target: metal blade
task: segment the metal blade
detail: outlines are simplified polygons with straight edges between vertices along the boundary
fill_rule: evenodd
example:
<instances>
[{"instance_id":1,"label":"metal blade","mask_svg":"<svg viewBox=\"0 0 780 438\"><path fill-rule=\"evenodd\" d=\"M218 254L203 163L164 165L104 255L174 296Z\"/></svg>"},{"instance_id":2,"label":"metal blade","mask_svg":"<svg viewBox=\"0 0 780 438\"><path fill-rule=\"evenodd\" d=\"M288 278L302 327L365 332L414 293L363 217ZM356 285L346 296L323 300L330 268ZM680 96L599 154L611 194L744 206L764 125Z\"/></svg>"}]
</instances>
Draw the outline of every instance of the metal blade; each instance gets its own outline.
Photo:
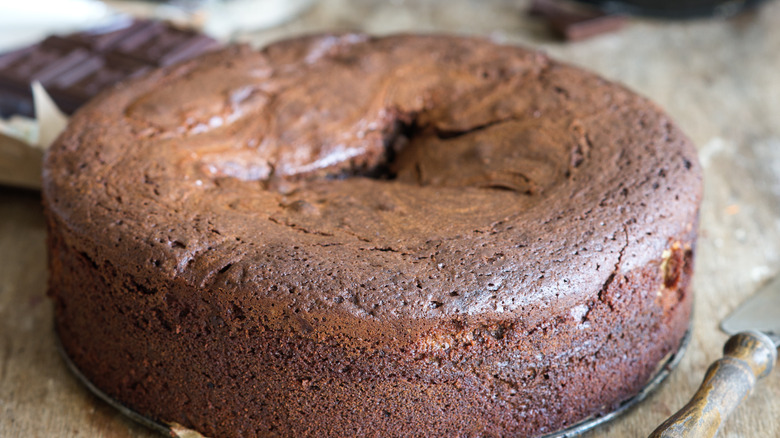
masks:
<instances>
[{"instance_id":1,"label":"metal blade","mask_svg":"<svg viewBox=\"0 0 780 438\"><path fill-rule=\"evenodd\" d=\"M764 285L750 298L743 303L725 319L721 323L721 329L731 335L747 330L757 330L763 332L771 337L777 347L780 342L780 274Z\"/></svg>"}]
</instances>

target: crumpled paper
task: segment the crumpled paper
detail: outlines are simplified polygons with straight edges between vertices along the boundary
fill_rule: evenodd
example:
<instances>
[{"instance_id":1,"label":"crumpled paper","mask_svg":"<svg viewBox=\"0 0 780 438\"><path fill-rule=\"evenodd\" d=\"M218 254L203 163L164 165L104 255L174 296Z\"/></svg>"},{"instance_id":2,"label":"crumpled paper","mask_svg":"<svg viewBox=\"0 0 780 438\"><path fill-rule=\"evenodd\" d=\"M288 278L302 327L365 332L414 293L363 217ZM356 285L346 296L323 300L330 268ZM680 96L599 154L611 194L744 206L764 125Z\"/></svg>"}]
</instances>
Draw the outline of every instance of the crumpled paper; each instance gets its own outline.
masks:
<instances>
[{"instance_id":1,"label":"crumpled paper","mask_svg":"<svg viewBox=\"0 0 780 438\"><path fill-rule=\"evenodd\" d=\"M31 189L41 189L41 179L42 161L44 152L67 126L68 118L56 105L40 83L36 81L31 85L36 118L32 119L15 115L9 119L0 119L0 184L8 185Z\"/></svg>"}]
</instances>

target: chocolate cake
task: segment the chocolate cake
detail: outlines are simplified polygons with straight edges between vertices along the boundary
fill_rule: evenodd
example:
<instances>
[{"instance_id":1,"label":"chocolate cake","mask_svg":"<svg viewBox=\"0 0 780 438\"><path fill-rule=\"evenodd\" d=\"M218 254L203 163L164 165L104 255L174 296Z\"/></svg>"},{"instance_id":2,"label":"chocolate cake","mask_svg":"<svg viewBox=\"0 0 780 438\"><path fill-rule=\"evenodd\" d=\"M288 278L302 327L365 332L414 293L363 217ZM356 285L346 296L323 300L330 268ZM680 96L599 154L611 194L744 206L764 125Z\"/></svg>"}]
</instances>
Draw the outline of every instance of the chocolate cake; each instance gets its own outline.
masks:
<instances>
[{"instance_id":1,"label":"chocolate cake","mask_svg":"<svg viewBox=\"0 0 780 438\"><path fill-rule=\"evenodd\" d=\"M534 51L473 38L402 35L379 38L350 34L303 37L277 43L258 51L243 46L231 47L123 83L84 106L45 157L43 195L49 230L49 292L55 303L56 328L66 352L85 376L105 393L141 414L168 423L178 423L213 437L300 436L529 436L546 434L611 410L641 389L663 358L676 350L688 326L692 295L689 288L701 190L701 174L693 145L657 106L623 87Z\"/></svg>"}]
</instances>

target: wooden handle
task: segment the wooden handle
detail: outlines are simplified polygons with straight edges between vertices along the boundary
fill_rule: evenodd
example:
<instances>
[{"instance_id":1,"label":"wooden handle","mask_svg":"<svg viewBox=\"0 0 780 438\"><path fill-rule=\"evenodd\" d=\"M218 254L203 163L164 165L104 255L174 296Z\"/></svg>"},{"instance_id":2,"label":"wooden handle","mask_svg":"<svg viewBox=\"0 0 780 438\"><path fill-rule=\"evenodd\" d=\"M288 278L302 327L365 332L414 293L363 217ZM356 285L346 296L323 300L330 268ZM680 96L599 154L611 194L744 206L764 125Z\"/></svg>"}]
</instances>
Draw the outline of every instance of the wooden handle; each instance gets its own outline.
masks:
<instances>
[{"instance_id":1,"label":"wooden handle","mask_svg":"<svg viewBox=\"0 0 780 438\"><path fill-rule=\"evenodd\" d=\"M651 434L649 438L668 437L715 437L722 423L741 401L749 395L757 380L768 375L774 367L777 357L777 351L771 339L762 333L754 331L740 332L731 337L724 346L724 356L710 366L699 389L689 402L680 410L669 418Z\"/></svg>"}]
</instances>

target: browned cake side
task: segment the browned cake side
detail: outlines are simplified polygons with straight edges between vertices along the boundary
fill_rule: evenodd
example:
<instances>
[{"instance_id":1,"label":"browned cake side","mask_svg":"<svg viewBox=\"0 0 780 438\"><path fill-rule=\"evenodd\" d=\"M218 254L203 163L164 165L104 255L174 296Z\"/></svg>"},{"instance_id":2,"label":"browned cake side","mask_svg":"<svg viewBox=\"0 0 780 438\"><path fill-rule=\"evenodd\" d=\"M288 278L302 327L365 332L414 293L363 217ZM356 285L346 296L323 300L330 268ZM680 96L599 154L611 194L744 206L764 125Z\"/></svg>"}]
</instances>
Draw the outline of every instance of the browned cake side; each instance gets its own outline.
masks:
<instances>
[{"instance_id":1,"label":"browned cake side","mask_svg":"<svg viewBox=\"0 0 780 438\"><path fill-rule=\"evenodd\" d=\"M44 202L49 223L50 293L56 303L56 326L68 354L87 377L109 395L152 419L183 424L210 436L488 436L545 434L611 409L641 389L664 356L676 349L687 327L692 297L688 289L702 182L694 148L664 113L646 100L620 86L525 49L495 45L484 40L441 36L325 36L288 40L258 51L238 46L131 81L96 99L80 112L47 155L44 174Z\"/></svg>"}]
</instances>

